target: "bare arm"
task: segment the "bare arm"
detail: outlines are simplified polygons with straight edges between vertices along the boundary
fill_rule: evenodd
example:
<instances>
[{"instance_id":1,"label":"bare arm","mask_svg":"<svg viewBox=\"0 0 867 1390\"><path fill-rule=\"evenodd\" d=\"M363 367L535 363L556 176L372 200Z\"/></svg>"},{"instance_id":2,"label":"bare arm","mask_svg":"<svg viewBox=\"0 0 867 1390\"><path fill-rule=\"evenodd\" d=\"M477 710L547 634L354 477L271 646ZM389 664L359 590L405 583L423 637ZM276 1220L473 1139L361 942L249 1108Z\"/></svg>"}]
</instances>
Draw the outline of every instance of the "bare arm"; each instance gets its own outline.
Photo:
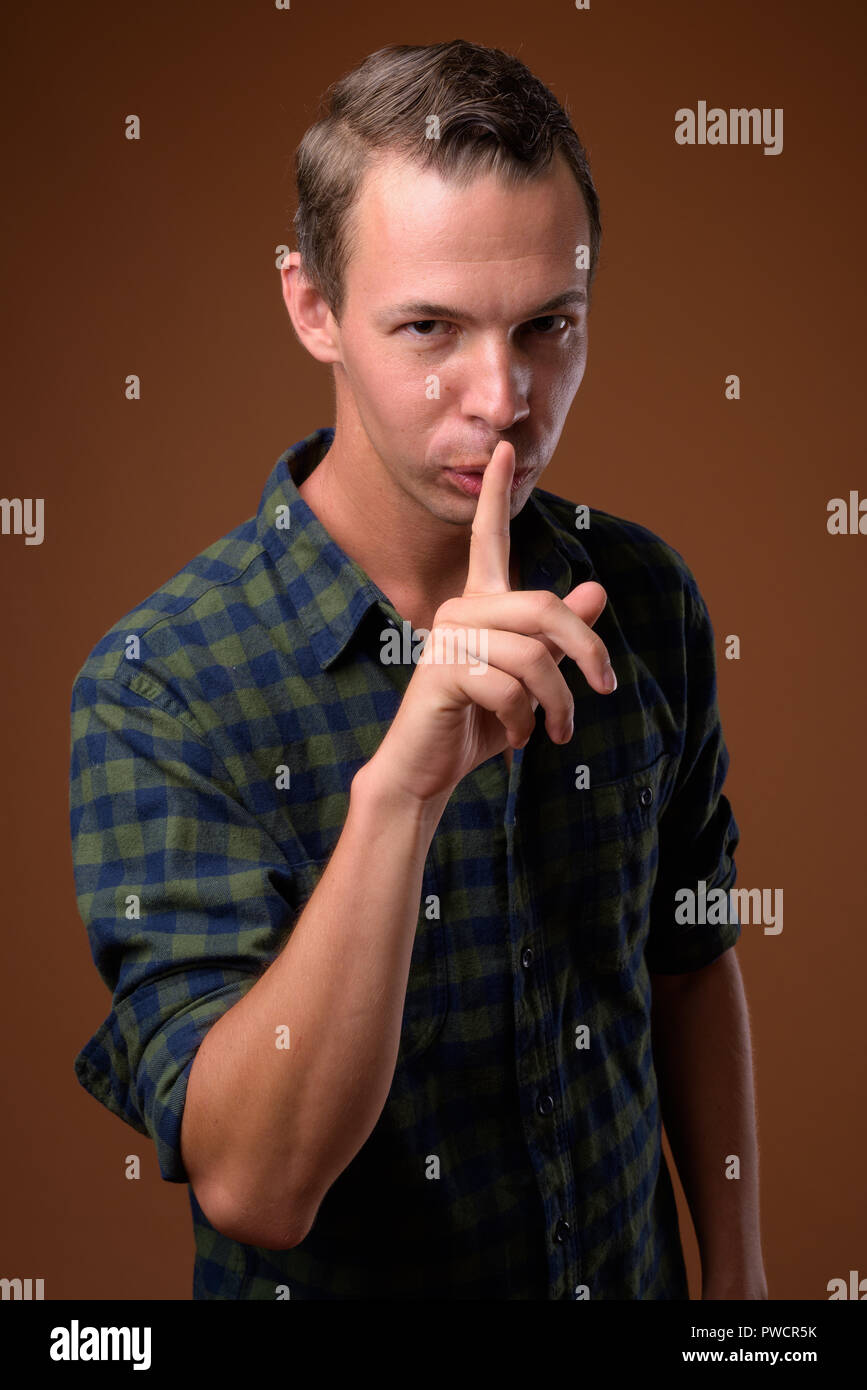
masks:
<instances>
[{"instance_id":1,"label":"bare arm","mask_svg":"<svg viewBox=\"0 0 867 1390\"><path fill-rule=\"evenodd\" d=\"M767 1299L759 1225L758 1155L749 1020L739 964L731 948L709 966L682 976L653 975L652 1038L663 1120L694 1223L701 1253L703 1280L702 1299ZM728 1155L736 1155L740 1163L740 1178L727 1177Z\"/></svg>"},{"instance_id":2,"label":"bare arm","mask_svg":"<svg viewBox=\"0 0 867 1390\"><path fill-rule=\"evenodd\" d=\"M329 863L280 954L256 984L212 1026L198 1050L190 1074L181 1131L181 1154L196 1196L210 1222L229 1238L274 1249L289 1248L304 1239L324 1194L366 1141L382 1112L394 1073L426 855L447 798L426 806L385 789L371 761L353 778L348 816ZM290 1026L290 1048L276 1047L278 1025Z\"/></svg>"}]
</instances>

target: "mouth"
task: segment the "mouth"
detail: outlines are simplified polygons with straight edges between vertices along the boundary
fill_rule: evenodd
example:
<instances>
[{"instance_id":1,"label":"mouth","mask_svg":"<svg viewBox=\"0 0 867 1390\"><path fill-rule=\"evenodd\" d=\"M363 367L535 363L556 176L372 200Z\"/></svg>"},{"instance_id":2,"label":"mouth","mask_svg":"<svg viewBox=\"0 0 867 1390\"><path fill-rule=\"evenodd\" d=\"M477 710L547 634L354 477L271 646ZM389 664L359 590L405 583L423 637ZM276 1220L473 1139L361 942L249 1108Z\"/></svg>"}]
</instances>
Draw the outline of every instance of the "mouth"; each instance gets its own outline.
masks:
<instances>
[{"instance_id":1,"label":"mouth","mask_svg":"<svg viewBox=\"0 0 867 1390\"><path fill-rule=\"evenodd\" d=\"M487 464L483 465L467 465L460 468L446 468L444 472L454 484L467 494L478 496L481 491L483 477ZM511 493L517 491L529 475L530 469L516 470L511 483Z\"/></svg>"}]
</instances>

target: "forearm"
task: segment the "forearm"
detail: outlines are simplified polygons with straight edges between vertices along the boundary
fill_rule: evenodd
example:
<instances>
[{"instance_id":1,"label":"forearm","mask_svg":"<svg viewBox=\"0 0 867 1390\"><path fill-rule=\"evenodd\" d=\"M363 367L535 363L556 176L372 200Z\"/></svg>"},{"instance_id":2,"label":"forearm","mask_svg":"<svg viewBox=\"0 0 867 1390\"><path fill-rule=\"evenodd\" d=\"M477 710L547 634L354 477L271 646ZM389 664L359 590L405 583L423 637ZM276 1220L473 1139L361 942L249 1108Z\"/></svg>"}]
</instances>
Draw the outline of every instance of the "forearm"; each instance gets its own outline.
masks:
<instances>
[{"instance_id":1,"label":"forearm","mask_svg":"<svg viewBox=\"0 0 867 1390\"><path fill-rule=\"evenodd\" d=\"M766 1297L760 1239L757 1131L748 1011L738 962L731 949L710 966L682 979L654 978L652 1034L662 1117L696 1230L702 1260L703 1296ZM731 1176L734 1157L738 1159L740 1177Z\"/></svg>"},{"instance_id":2,"label":"forearm","mask_svg":"<svg viewBox=\"0 0 867 1390\"><path fill-rule=\"evenodd\" d=\"M248 1243L284 1249L303 1238L326 1191L367 1140L381 1113L393 1078L426 855L444 805L423 809L387 793L369 764L354 778L345 826L320 881L277 958L253 988L213 1025L198 1050L189 1078L181 1134L182 1158L203 1211L219 1231ZM289 1048L275 1046L280 1025L289 1027Z\"/></svg>"}]
</instances>

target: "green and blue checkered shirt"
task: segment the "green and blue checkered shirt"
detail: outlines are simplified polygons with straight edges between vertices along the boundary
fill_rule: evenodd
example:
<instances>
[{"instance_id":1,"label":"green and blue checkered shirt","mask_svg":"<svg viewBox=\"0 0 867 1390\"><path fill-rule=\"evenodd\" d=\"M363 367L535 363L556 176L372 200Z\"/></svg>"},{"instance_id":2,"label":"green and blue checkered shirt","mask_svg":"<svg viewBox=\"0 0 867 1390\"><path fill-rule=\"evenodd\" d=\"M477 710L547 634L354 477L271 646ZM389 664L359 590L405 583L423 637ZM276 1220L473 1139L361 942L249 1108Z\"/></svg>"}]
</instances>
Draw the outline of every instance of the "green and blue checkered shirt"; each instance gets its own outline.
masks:
<instances>
[{"instance_id":1,"label":"green and blue checkered shirt","mask_svg":"<svg viewBox=\"0 0 867 1390\"><path fill-rule=\"evenodd\" d=\"M614 695L597 695L568 655L559 665L575 699L575 735L565 747L550 742L540 705L534 734L512 763L494 756L459 783L446 806L427 856L395 1075L384 1110L368 1140L327 1192L304 1241L282 1252L240 1244L215 1231L189 1188L196 1243L194 1299L356 1298L685 1299L688 1293L672 1185L664 1157L650 1026L651 972L682 973L707 965L738 940L740 923L679 925L674 894L681 888L732 887L739 831L722 788L728 764L718 711L713 630L695 580L680 554L644 526L590 508L588 529L576 529L576 505L536 488L510 526L523 588L566 594L583 579L598 579L609 598L595 628L608 648L619 683ZM74 1060L78 1080L111 1111L154 1142L163 1179L188 1183L180 1152L181 1119L191 1064L211 1024L238 1001L278 956L342 832L354 773L374 754L395 715L414 668L382 660L384 633L404 620L382 592L330 536L296 490L333 441L331 428L315 431L278 458L255 516L213 544L111 628L82 665L72 689L71 826L77 898L96 966L113 996L109 1016ZM347 932L365 903L346 902Z\"/></svg>"}]
</instances>

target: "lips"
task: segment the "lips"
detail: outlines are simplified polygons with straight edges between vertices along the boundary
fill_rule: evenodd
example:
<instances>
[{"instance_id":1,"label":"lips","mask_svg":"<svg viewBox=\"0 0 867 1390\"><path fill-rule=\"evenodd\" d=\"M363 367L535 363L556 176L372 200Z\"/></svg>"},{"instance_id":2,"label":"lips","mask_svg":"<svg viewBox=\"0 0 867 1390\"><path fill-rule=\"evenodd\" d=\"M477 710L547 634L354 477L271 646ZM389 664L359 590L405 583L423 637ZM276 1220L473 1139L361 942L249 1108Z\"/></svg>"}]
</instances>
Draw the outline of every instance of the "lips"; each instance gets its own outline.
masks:
<instances>
[{"instance_id":1,"label":"lips","mask_svg":"<svg viewBox=\"0 0 867 1390\"><path fill-rule=\"evenodd\" d=\"M454 484L466 494L478 497L482 491L484 467L469 467L459 469L455 468L445 469L444 471ZM530 472L526 469L513 475L510 492L516 492Z\"/></svg>"},{"instance_id":2,"label":"lips","mask_svg":"<svg viewBox=\"0 0 867 1390\"><path fill-rule=\"evenodd\" d=\"M450 466L447 471L454 471L466 474L480 474L484 472L488 464L472 465Z\"/></svg>"},{"instance_id":3,"label":"lips","mask_svg":"<svg viewBox=\"0 0 867 1390\"><path fill-rule=\"evenodd\" d=\"M481 477L485 472L487 465L482 466L471 466L449 467L444 471L458 473L465 476L477 476ZM513 480L519 480L527 476L529 469L516 469L513 475Z\"/></svg>"}]
</instances>

